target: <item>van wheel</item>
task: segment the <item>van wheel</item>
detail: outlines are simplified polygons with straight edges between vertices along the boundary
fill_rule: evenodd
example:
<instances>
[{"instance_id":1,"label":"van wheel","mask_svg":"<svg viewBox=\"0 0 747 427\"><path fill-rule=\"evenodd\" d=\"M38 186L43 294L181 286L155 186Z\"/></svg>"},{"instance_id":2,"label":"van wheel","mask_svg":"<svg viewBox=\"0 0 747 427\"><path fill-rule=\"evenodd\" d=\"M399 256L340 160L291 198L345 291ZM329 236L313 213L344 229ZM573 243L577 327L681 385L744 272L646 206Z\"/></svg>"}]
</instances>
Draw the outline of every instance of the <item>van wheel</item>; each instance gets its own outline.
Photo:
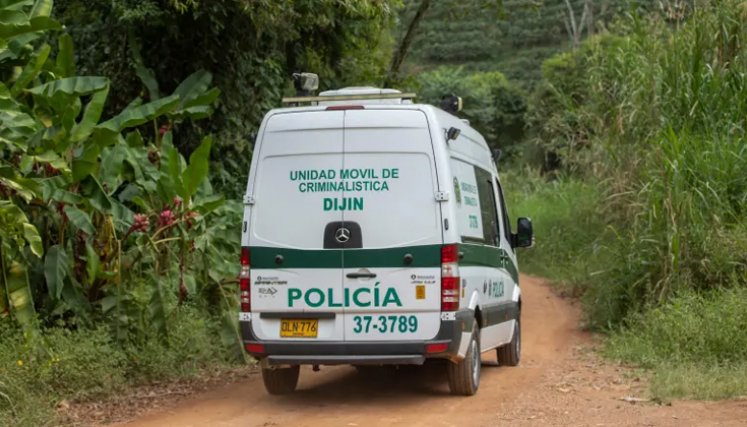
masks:
<instances>
[{"instance_id":1,"label":"van wheel","mask_svg":"<svg viewBox=\"0 0 747 427\"><path fill-rule=\"evenodd\" d=\"M477 392L480 381L481 361L480 354L481 356L479 337L479 327L475 320L467 352L464 359L458 363L450 362L448 365L448 373L449 387L452 394L469 396L473 395Z\"/></svg>"},{"instance_id":2,"label":"van wheel","mask_svg":"<svg viewBox=\"0 0 747 427\"><path fill-rule=\"evenodd\" d=\"M266 368L262 368L262 374L263 380L266 390L271 394L276 395L287 394L294 391L298 382L300 367L298 365L287 368L278 368L274 369Z\"/></svg>"},{"instance_id":3,"label":"van wheel","mask_svg":"<svg viewBox=\"0 0 747 427\"><path fill-rule=\"evenodd\" d=\"M520 320L517 318L515 322L513 337L510 343L497 349L497 360L499 365L512 366L516 366L519 364L521 355L521 331Z\"/></svg>"}]
</instances>

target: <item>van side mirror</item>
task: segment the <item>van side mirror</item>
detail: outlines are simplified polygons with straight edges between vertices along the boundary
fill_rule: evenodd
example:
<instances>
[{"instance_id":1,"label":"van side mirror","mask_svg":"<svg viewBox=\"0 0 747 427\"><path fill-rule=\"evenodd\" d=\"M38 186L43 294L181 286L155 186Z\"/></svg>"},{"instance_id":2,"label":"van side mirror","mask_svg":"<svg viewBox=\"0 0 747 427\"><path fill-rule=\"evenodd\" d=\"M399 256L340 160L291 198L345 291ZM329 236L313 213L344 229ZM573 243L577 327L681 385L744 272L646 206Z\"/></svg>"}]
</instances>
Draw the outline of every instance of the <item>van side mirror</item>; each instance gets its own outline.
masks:
<instances>
[{"instance_id":1,"label":"van side mirror","mask_svg":"<svg viewBox=\"0 0 747 427\"><path fill-rule=\"evenodd\" d=\"M517 222L517 232L513 236L513 246L521 248L531 248L534 244L534 238L532 222L530 218L520 217Z\"/></svg>"}]
</instances>

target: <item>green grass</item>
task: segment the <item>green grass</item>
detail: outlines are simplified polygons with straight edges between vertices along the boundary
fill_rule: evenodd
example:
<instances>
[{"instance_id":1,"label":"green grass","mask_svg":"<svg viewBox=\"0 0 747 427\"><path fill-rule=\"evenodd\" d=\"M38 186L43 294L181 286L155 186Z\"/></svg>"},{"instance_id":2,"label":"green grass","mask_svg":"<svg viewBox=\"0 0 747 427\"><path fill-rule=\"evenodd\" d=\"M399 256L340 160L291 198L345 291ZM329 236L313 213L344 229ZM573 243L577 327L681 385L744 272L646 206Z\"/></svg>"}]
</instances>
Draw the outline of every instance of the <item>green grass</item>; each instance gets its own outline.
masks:
<instances>
[{"instance_id":1,"label":"green grass","mask_svg":"<svg viewBox=\"0 0 747 427\"><path fill-rule=\"evenodd\" d=\"M604 248L600 243L604 240L606 233L604 217L597 212L604 196L600 186L569 177L563 177L549 181L541 177L538 172L532 169L502 171L502 179L506 192L507 202L510 208L510 217L514 220L520 216L529 216L533 221L536 243L535 248L519 251L519 259L521 271L550 279L563 291L579 297L589 285L591 279L603 268L605 252Z\"/></svg>"},{"instance_id":2,"label":"green grass","mask_svg":"<svg viewBox=\"0 0 747 427\"><path fill-rule=\"evenodd\" d=\"M138 338L137 342L118 343L107 328L70 330L59 328L48 328L43 331L48 350L41 354L27 347L21 333L6 320L0 323L0 397L0 419L14 426L38 426L55 422L57 415L54 408L61 400L78 401L104 398L125 392L132 387L153 381L165 381L193 377L208 369L212 371L233 367L239 363L221 341L218 321L204 317L204 312L190 307L181 307L174 313L176 326L165 339L156 335Z\"/></svg>"},{"instance_id":3,"label":"green grass","mask_svg":"<svg viewBox=\"0 0 747 427\"><path fill-rule=\"evenodd\" d=\"M677 364L664 364L657 367L653 372L651 380L651 392L653 396L661 400L677 398L709 400L728 399L737 396L747 396L747 362L723 366L715 365L705 365L701 363Z\"/></svg>"},{"instance_id":4,"label":"green grass","mask_svg":"<svg viewBox=\"0 0 747 427\"><path fill-rule=\"evenodd\" d=\"M714 399L725 398L747 394L747 288L734 288L713 291L703 294L690 291L682 292L665 304L630 317L626 326L612 333L606 343L604 354L613 359L635 364L651 370L651 393L658 398L681 398Z\"/></svg>"}]
</instances>

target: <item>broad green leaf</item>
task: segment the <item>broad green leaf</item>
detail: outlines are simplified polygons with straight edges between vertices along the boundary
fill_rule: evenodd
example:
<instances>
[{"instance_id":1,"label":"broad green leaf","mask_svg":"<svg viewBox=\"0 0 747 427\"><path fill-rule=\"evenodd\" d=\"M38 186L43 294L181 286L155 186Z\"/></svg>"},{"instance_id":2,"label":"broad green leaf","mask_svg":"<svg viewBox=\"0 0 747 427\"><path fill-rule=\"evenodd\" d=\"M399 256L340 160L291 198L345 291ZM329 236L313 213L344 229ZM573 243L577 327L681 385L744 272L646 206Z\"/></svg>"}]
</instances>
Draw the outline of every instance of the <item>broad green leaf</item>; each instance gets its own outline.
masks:
<instances>
[{"instance_id":1,"label":"broad green leaf","mask_svg":"<svg viewBox=\"0 0 747 427\"><path fill-rule=\"evenodd\" d=\"M91 175L81 182L83 192L86 196L88 201L93 208L102 213L108 213L112 206L112 202L104 189L98 180L92 175Z\"/></svg>"},{"instance_id":2,"label":"broad green leaf","mask_svg":"<svg viewBox=\"0 0 747 427\"><path fill-rule=\"evenodd\" d=\"M78 182L84 179L95 172L99 165L98 159L101 150L97 143L96 144L89 142L75 156L72 163L73 181Z\"/></svg>"},{"instance_id":3,"label":"broad green leaf","mask_svg":"<svg viewBox=\"0 0 747 427\"><path fill-rule=\"evenodd\" d=\"M119 133L128 128L139 126L167 113L175 110L179 103L179 98L173 95L133 108L127 108L115 117L95 127L99 130L114 133Z\"/></svg>"},{"instance_id":4,"label":"broad green leaf","mask_svg":"<svg viewBox=\"0 0 747 427\"><path fill-rule=\"evenodd\" d=\"M38 257L41 257L43 254L43 246L41 238L36 228L33 224L27 223L23 223L24 234L24 238L28 243L30 247L32 253Z\"/></svg>"},{"instance_id":5,"label":"broad green leaf","mask_svg":"<svg viewBox=\"0 0 747 427\"><path fill-rule=\"evenodd\" d=\"M21 10L25 8L34 4L34 0L0 0L0 9L17 10Z\"/></svg>"},{"instance_id":6,"label":"broad green leaf","mask_svg":"<svg viewBox=\"0 0 747 427\"><path fill-rule=\"evenodd\" d=\"M70 184L69 179L63 176L55 176L55 177L42 180L41 186L42 184L43 199L45 203L54 202L62 202L68 204L76 205L82 203L83 201L82 197L75 193L66 190Z\"/></svg>"},{"instance_id":7,"label":"broad green leaf","mask_svg":"<svg viewBox=\"0 0 747 427\"><path fill-rule=\"evenodd\" d=\"M112 204L111 215L112 215L117 232L121 233L125 233L126 231L132 223L134 214L130 209L123 204L113 199Z\"/></svg>"},{"instance_id":8,"label":"broad green leaf","mask_svg":"<svg viewBox=\"0 0 747 427\"><path fill-rule=\"evenodd\" d=\"M44 263L44 273L46 281L50 294L58 299L61 297L64 286L64 280L67 276L70 268L68 253L63 248L58 245L54 245L48 249Z\"/></svg>"},{"instance_id":9,"label":"broad green leaf","mask_svg":"<svg viewBox=\"0 0 747 427\"><path fill-rule=\"evenodd\" d=\"M37 0L32 9L29 15L31 18L40 17L50 17L53 6L53 0Z\"/></svg>"},{"instance_id":10,"label":"broad green leaf","mask_svg":"<svg viewBox=\"0 0 747 427\"><path fill-rule=\"evenodd\" d=\"M51 46L44 44L32 56L17 79L11 90L11 96L16 97L38 76L47 60L51 51Z\"/></svg>"},{"instance_id":11,"label":"broad green leaf","mask_svg":"<svg viewBox=\"0 0 747 427\"><path fill-rule=\"evenodd\" d=\"M189 100L185 103L184 108L187 110L194 107L206 107L211 105L219 96L221 92L219 88L213 88Z\"/></svg>"},{"instance_id":12,"label":"broad green leaf","mask_svg":"<svg viewBox=\"0 0 747 427\"><path fill-rule=\"evenodd\" d=\"M24 56L26 47L30 45L35 41L42 37L43 33L39 32L31 32L10 38L5 46L0 46L0 62L8 61L12 61Z\"/></svg>"},{"instance_id":13,"label":"broad green leaf","mask_svg":"<svg viewBox=\"0 0 747 427\"><path fill-rule=\"evenodd\" d=\"M140 65L136 65L136 75L140 78L141 82L145 85L149 92L149 100L154 101L160 99L159 87L154 71L150 68Z\"/></svg>"},{"instance_id":14,"label":"broad green leaf","mask_svg":"<svg viewBox=\"0 0 747 427\"><path fill-rule=\"evenodd\" d=\"M70 77L58 80L54 80L27 90L34 95L50 99L54 96L60 93L70 96L76 96L78 97L91 94L95 92L105 90L109 85L109 80L104 77L95 77L86 76L82 77Z\"/></svg>"},{"instance_id":15,"label":"broad green leaf","mask_svg":"<svg viewBox=\"0 0 747 427\"><path fill-rule=\"evenodd\" d=\"M163 191L165 192L164 196L168 198L178 195L185 200L187 200L184 184L182 180L182 158L174 146L170 142L171 133L168 133L162 144L162 148L165 154L161 160L162 172L164 169L168 175L162 176L159 181Z\"/></svg>"},{"instance_id":16,"label":"broad green leaf","mask_svg":"<svg viewBox=\"0 0 747 427\"><path fill-rule=\"evenodd\" d=\"M212 140L211 137L205 137L200 145L190 156L189 164L183 173L182 180L184 187L184 194L183 198L187 200L193 197L202 181L207 177L209 168L209 159Z\"/></svg>"},{"instance_id":17,"label":"broad green leaf","mask_svg":"<svg viewBox=\"0 0 747 427\"><path fill-rule=\"evenodd\" d=\"M189 106L189 102L200 96L209 89L212 82L212 74L204 70L199 70L188 77L176 88L173 94L178 96L180 100L179 109L182 109Z\"/></svg>"},{"instance_id":18,"label":"broad green leaf","mask_svg":"<svg viewBox=\"0 0 747 427\"><path fill-rule=\"evenodd\" d=\"M7 296L11 310L18 322L23 328L29 342L34 342L38 336L38 331L36 327L36 314L29 282L27 268L22 262L7 259L7 256L2 265L9 267L6 274L6 290Z\"/></svg>"},{"instance_id":19,"label":"broad green leaf","mask_svg":"<svg viewBox=\"0 0 747 427\"><path fill-rule=\"evenodd\" d=\"M123 181L122 175L124 167L125 151L125 146L118 144L104 149L101 154L101 167L99 171L99 178L102 185L107 187L107 193L110 194L120 186Z\"/></svg>"},{"instance_id":20,"label":"broad green leaf","mask_svg":"<svg viewBox=\"0 0 747 427\"><path fill-rule=\"evenodd\" d=\"M42 129L41 124L25 113L18 110L0 110L0 140L14 146L24 152L27 147L27 142L35 134Z\"/></svg>"},{"instance_id":21,"label":"broad green leaf","mask_svg":"<svg viewBox=\"0 0 747 427\"><path fill-rule=\"evenodd\" d=\"M127 143L130 147L144 147L144 141L142 136L138 130L133 131L128 133L125 138Z\"/></svg>"},{"instance_id":22,"label":"broad green leaf","mask_svg":"<svg viewBox=\"0 0 747 427\"><path fill-rule=\"evenodd\" d=\"M86 243L86 265L87 281L89 286L93 285L95 281L100 268L100 258L98 254L90 243Z\"/></svg>"},{"instance_id":23,"label":"broad green leaf","mask_svg":"<svg viewBox=\"0 0 747 427\"><path fill-rule=\"evenodd\" d=\"M55 152L51 150L48 150L41 154L37 155L31 155L23 156L21 162L21 169L27 172L31 169L27 170L24 165L28 164L29 169L34 162L45 163L63 172L69 172L70 170L66 161Z\"/></svg>"},{"instance_id":24,"label":"broad green leaf","mask_svg":"<svg viewBox=\"0 0 747 427\"><path fill-rule=\"evenodd\" d=\"M225 197L222 195L212 195L207 197L199 199L193 204L192 209L201 214L201 215L205 215L224 205L225 201Z\"/></svg>"},{"instance_id":25,"label":"broad green leaf","mask_svg":"<svg viewBox=\"0 0 747 427\"><path fill-rule=\"evenodd\" d=\"M28 202L41 194L41 187L37 181L37 180L20 176L16 173L14 169L8 166L0 166L0 183L15 190L22 198Z\"/></svg>"},{"instance_id":26,"label":"broad green leaf","mask_svg":"<svg viewBox=\"0 0 747 427\"><path fill-rule=\"evenodd\" d=\"M0 10L0 38L8 39L41 31L48 30L56 30L61 28L61 24L49 17L42 16L31 18L30 21L24 12L5 10Z\"/></svg>"},{"instance_id":27,"label":"broad green leaf","mask_svg":"<svg viewBox=\"0 0 747 427\"><path fill-rule=\"evenodd\" d=\"M57 73L64 77L70 77L74 75L75 71L73 40L69 34L65 33L58 37L58 51L56 59L56 65Z\"/></svg>"},{"instance_id":28,"label":"broad green leaf","mask_svg":"<svg viewBox=\"0 0 747 427\"><path fill-rule=\"evenodd\" d=\"M63 209L68 218L75 228L84 232L89 235L94 235L95 231L94 227L88 214L73 206L67 206Z\"/></svg>"},{"instance_id":29,"label":"broad green leaf","mask_svg":"<svg viewBox=\"0 0 747 427\"><path fill-rule=\"evenodd\" d=\"M91 134L100 120L109 92L109 87L108 85L103 89L95 93L94 93L87 105L81 121L72 129L70 138L73 143L81 142L87 139Z\"/></svg>"},{"instance_id":30,"label":"broad green leaf","mask_svg":"<svg viewBox=\"0 0 747 427\"><path fill-rule=\"evenodd\" d=\"M68 97L64 95L59 95L52 99L51 105L55 112L55 114L52 119L54 125L61 124L65 132L57 133L54 139L58 142L62 139L66 139L76 122L77 117L79 117L82 106L81 98L77 97ZM65 149L70 144L65 143ZM61 151L65 151L64 147Z\"/></svg>"},{"instance_id":31,"label":"broad green leaf","mask_svg":"<svg viewBox=\"0 0 747 427\"><path fill-rule=\"evenodd\" d=\"M0 9L0 26L17 26L27 24L30 19L27 14L20 10L4 9Z\"/></svg>"}]
</instances>

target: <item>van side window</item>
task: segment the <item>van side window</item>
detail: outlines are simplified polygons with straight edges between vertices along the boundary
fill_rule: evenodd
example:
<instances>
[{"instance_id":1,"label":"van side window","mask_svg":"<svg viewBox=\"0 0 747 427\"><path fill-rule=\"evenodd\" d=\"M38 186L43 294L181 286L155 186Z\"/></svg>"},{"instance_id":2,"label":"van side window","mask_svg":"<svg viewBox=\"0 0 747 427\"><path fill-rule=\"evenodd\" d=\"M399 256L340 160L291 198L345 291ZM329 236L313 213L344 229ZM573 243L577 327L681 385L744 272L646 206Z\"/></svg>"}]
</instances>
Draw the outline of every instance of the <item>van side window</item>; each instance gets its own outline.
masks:
<instances>
[{"instance_id":1,"label":"van side window","mask_svg":"<svg viewBox=\"0 0 747 427\"><path fill-rule=\"evenodd\" d=\"M504 234L508 242L511 242L511 229L510 220L508 214L504 197L501 184L497 179L496 181L496 185L498 192L502 214L503 224L503 228Z\"/></svg>"},{"instance_id":2,"label":"van side window","mask_svg":"<svg viewBox=\"0 0 747 427\"><path fill-rule=\"evenodd\" d=\"M483 227L484 240L486 244L494 246L499 245L499 225L495 197L492 185L492 177L490 173L479 168L475 168L475 170L482 223Z\"/></svg>"}]
</instances>

